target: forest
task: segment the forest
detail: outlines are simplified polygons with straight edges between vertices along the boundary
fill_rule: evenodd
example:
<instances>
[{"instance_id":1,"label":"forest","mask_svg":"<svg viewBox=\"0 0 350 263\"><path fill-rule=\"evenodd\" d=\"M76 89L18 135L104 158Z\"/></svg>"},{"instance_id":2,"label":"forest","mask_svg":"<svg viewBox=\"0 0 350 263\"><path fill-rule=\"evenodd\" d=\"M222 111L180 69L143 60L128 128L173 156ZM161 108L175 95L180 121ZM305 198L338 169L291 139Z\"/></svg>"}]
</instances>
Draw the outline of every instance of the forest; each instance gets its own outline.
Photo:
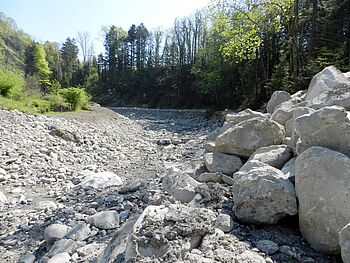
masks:
<instances>
[{"instance_id":1,"label":"forest","mask_svg":"<svg viewBox=\"0 0 350 263\"><path fill-rule=\"evenodd\" d=\"M0 18L0 93L16 99L21 96L5 94L4 83L20 86L30 95L35 94L55 108L76 108L89 99L90 93L93 101L105 106L136 106L158 108L204 108L218 110L229 108L236 109L245 107L260 108L275 90L284 90L290 92L306 89L312 76L328 65L335 65L341 70L350 71L350 0L213 0L204 10L198 10L188 17L177 18L170 29L149 29L143 23L124 29L115 25L103 27L105 52L94 55L91 38L88 32L77 32L77 36L69 36L63 44L50 42L40 43L33 41L31 37L16 27L15 22L2 13ZM74 96L82 98L82 102L70 101Z\"/></svg>"}]
</instances>

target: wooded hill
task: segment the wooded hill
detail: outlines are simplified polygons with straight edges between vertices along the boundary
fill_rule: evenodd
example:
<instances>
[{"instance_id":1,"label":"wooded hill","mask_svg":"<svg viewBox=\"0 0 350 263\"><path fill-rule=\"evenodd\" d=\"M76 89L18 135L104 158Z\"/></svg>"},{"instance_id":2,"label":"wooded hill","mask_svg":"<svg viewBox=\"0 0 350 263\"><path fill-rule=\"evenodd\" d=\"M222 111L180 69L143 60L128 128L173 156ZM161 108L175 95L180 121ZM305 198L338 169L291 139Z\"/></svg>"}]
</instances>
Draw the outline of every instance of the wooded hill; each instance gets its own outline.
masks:
<instances>
[{"instance_id":1,"label":"wooded hill","mask_svg":"<svg viewBox=\"0 0 350 263\"><path fill-rule=\"evenodd\" d=\"M104 29L105 38L104 42L105 52L95 57L89 48L91 43L88 34L79 34L76 40L68 37L63 46L53 43L44 43L43 45L50 72L48 81L56 86L59 82L62 87L77 86L85 87L93 96L94 100L104 105L117 106L182 107L197 107L218 109L244 107L259 108L275 90L285 90L291 92L306 88L312 76L327 66L333 64L343 71L350 71L350 0L240 0L214 0L206 9L198 11L188 17L176 19L172 28L166 30L160 29L148 29L144 24L132 25L126 30L117 26L111 26ZM1 31L10 33L1 35L2 56L1 65L15 65L25 69L26 77L34 74L30 49L34 45L28 36L15 28L10 20L2 16ZM83 61L78 60L78 45L83 52Z\"/></svg>"}]
</instances>

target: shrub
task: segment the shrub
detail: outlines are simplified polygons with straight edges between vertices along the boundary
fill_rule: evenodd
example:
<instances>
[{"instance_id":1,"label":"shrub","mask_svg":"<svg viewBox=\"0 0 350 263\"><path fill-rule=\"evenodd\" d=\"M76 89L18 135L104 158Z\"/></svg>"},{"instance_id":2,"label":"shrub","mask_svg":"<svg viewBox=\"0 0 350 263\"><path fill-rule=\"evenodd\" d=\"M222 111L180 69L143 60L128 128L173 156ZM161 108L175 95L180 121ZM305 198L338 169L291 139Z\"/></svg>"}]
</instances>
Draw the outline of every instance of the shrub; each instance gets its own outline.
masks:
<instances>
[{"instance_id":1,"label":"shrub","mask_svg":"<svg viewBox=\"0 0 350 263\"><path fill-rule=\"evenodd\" d=\"M43 113L50 112L53 108L53 106L51 102L45 100L39 99L35 99L31 101L31 105L36 108L38 112Z\"/></svg>"},{"instance_id":2,"label":"shrub","mask_svg":"<svg viewBox=\"0 0 350 263\"><path fill-rule=\"evenodd\" d=\"M0 69L0 95L9 98L16 100L20 100L23 96L24 92L25 82L24 78L22 74L16 71L10 71L8 70Z\"/></svg>"},{"instance_id":3,"label":"shrub","mask_svg":"<svg viewBox=\"0 0 350 263\"><path fill-rule=\"evenodd\" d=\"M59 93L62 95L65 100L69 105L72 110L83 109L89 109L90 105L90 101L91 97L90 96L85 90L86 89L75 87L68 87L70 88L61 89Z\"/></svg>"},{"instance_id":4,"label":"shrub","mask_svg":"<svg viewBox=\"0 0 350 263\"><path fill-rule=\"evenodd\" d=\"M61 112L66 110L69 108L68 105L65 100L63 96L57 93L50 93L44 97L44 99L51 103L53 112L54 111L61 111Z\"/></svg>"}]
</instances>

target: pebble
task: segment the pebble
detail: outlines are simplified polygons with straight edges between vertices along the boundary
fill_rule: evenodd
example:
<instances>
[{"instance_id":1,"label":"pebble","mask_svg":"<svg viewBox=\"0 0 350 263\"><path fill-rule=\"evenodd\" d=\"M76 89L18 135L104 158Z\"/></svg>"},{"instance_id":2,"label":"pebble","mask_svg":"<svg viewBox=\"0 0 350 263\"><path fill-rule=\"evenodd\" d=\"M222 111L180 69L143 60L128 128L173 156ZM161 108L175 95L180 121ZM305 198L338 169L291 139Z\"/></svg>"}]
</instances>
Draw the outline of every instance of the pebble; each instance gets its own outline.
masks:
<instances>
[{"instance_id":1,"label":"pebble","mask_svg":"<svg viewBox=\"0 0 350 263\"><path fill-rule=\"evenodd\" d=\"M279 250L279 246L274 242L269 240L261 240L256 243L256 247L261 251L268 255L271 255L275 253Z\"/></svg>"}]
</instances>

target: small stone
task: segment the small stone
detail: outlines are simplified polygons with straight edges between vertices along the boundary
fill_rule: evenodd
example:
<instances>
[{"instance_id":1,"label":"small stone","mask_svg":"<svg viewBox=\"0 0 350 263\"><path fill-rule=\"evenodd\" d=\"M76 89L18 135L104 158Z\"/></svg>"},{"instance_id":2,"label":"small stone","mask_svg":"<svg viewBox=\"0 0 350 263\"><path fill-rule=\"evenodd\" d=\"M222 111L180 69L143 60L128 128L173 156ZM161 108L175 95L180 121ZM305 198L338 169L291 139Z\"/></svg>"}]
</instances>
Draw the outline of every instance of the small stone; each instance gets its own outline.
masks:
<instances>
[{"instance_id":1,"label":"small stone","mask_svg":"<svg viewBox=\"0 0 350 263\"><path fill-rule=\"evenodd\" d=\"M64 238L79 241L83 241L88 238L91 232L91 230L88 225L84 223L79 223L81 224L78 224L69 230L66 234Z\"/></svg>"},{"instance_id":2,"label":"small stone","mask_svg":"<svg viewBox=\"0 0 350 263\"><path fill-rule=\"evenodd\" d=\"M36 258L32 253L28 252L26 253L22 256L21 257L18 261L18 263L34 263Z\"/></svg>"},{"instance_id":3,"label":"small stone","mask_svg":"<svg viewBox=\"0 0 350 263\"><path fill-rule=\"evenodd\" d=\"M275 253L279 250L279 246L274 242L269 240L261 240L256 243L256 247L261 251L268 255L271 255Z\"/></svg>"},{"instance_id":4,"label":"small stone","mask_svg":"<svg viewBox=\"0 0 350 263\"><path fill-rule=\"evenodd\" d=\"M68 230L68 228L66 225L58 224L51 224L45 229L44 234L44 238L47 243L50 244L54 243L55 241L64 237Z\"/></svg>"},{"instance_id":5,"label":"small stone","mask_svg":"<svg viewBox=\"0 0 350 263\"><path fill-rule=\"evenodd\" d=\"M290 256L294 256L294 254L291 248L292 247L286 246L285 245L280 247L279 246L279 251L284 254Z\"/></svg>"},{"instance_id":6,"label":"small stone","mask_svg":"<svg viewBox=\"0 0 350 263\"><path fill-rule=\"evenodd\" d=\"M233 228L233 221L230 215L224 214L219 214L216 221L215 226L216 227L226 233L230 232Z\"/></svg>"},{"instance_id":7,"label":"small stone","mask_svg":"<svg viewBox=\"0 0 350 263\"><path fill-rule=\"evenodd\" d=\"M35 207L36 210L39 211L49 210L53 210L57 209L57 204L55 202L51 201L42 201L38 203Z\"/></svg>"},{"instance_id":8,"label":"small stone","mask_svg":"<svg viewBox=\"0 0 350 263\"><path fill-rule=\"evenodd\" d=\"M3 193L3 192L0 191L0 210L2 210L5 205L8 201L6 197Z\"/></svg>"},{"instance_id":9,"label":"small stone","mask_svg":"<svg viewBox=\"0 0 350 263\"><path fill-rule=\"evenodd\" d=\"M70 253L64 252L63 253L59 253L53 256L53 257L48 260L48 263L69 263L71 258L69 254Z\"/></svg>"},{"instance_id":10,"label":"small stone","mask_svg":"<svg viewBox=\"0 0 350 263\"><path fill-rule=\"evenodd\" d=\"M92 216L87 219L87 222L95 226L100 229L107 229L105 230L117 228L119 225L119 216L117 212L115 211L102 211Z\"/></svg>"}]
</instances>

